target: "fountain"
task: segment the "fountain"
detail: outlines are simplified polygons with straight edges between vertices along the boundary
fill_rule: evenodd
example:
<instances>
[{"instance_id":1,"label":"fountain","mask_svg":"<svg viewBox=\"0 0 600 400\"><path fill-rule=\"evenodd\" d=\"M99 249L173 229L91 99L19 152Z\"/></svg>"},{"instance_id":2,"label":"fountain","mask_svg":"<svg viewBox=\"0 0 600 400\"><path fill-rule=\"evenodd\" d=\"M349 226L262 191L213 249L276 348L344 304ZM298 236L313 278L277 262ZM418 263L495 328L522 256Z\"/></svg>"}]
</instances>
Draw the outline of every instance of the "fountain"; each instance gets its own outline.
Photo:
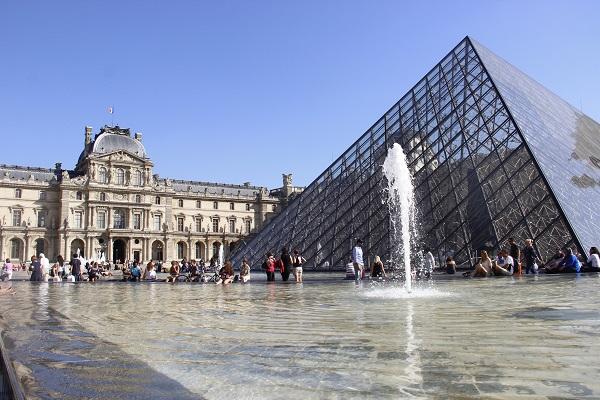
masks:
<instances>
[{"instance_id":1,"label":"fountain","mask_svg":"<svg viewBox=\"0 0 600 400\"><path fill-rule=\"evenodd\" d=\"M403 265L405 273L405 289L410 293L412 289L411 244L416 240L414 197L413 183L404 152L400 144L396 143L389 150L383 165L383 173L388 183L388 199L387 203L389 208L391 232L390 239L390 253L392 265Z\"/></svg>"},{"instance_id":2,"label":"fountain","mask_svg":"<svg viewBox=\"0 0 600 400\"><path fill-rule=\"evenodd\" d=\"M220 268L224 265L223 263L224 257L224 253L223 244L220 244L218 254L218 267Z\"/></svg>"}]
</instances>

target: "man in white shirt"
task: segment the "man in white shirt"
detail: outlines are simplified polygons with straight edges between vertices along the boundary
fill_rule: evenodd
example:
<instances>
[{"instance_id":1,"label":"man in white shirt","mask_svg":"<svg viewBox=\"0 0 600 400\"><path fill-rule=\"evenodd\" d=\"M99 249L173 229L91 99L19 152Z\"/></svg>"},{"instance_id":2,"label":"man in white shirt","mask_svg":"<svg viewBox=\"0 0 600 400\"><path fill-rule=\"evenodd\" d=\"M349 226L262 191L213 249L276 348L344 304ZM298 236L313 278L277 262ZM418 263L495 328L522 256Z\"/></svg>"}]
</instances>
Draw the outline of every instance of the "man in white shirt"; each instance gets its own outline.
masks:
<instances>
[{"instance_id":1,"label":"man in white shirt","mask_svg":"<svg viewBox=\"0 0 600 400\"><path fill-rule=\"evenodd\" d=\"M493 271L496 276L509 276L513 275L514 267L514 261L512 257L511 257L506 250L501 250L497 257L496 261L493 265Z\"/></svg>"},{"instance_id":2,"label":"man in white shirt","mask_svg":"<svg viewBox=\"0 0 600 400\"><path fill-rule=\"evenodd\" d=\"M362 240L358 239L355 246L352 250L352 261L354 269L355 275L355 281L357 284L359 280L362 279L362 273L364 266L362 246Z\"/></svg>"}]
</instances>

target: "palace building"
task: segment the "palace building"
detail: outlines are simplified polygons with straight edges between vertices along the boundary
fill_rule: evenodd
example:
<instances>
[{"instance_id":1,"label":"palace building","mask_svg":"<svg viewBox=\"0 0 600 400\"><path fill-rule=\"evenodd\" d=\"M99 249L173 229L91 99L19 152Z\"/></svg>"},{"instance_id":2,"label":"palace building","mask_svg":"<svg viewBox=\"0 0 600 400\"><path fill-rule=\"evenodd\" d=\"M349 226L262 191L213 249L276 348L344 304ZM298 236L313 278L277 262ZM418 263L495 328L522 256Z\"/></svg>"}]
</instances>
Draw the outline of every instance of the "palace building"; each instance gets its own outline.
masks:
<instances>
[{"instance_id":1,"label":"palace building","mask_svg":"<svg viewBox=\"0 0 600 400\"><path fill-rule=\"evenodd\" d=\"M153 173L153 164L142 142L142 134L137 133L132 137L129 129L105 126L92 138L92 127L85 127L85 144L74 170L64 170L59 162L51 169L0 165L0 252L3 260L27 260L33 255L43 253L53 261L59 254L68 259L76 252L87 258L111 261L138 260L209 259L216 255L222 245L226 257L236 242L258 230L264 223L302 189L291 186L291 175L283 175L284 187L270 191L263 187L251 186L248 182L240 185L178 180L160 177Z\"/></svg>"}]
</instances>

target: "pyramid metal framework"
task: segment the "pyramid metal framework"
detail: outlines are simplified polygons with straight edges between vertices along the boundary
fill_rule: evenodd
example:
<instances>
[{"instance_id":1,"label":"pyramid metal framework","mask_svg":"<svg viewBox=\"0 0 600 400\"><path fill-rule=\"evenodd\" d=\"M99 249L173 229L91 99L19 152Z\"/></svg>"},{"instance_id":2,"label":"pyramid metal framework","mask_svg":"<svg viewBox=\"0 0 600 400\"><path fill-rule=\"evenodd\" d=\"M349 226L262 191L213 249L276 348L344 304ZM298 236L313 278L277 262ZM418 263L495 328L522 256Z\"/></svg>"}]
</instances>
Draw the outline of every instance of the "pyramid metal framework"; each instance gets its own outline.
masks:
<instances>
[{"instance_id":1,"label":"pyramid metal framework","mask_svg":"<svg viewBox=\"0 0 600 400\"><path fill-rule=\"evenodd\" d=\"M420 243L431 248L440 263L449 255L453 255L458 263L473 263L480 249L500 249L511 236L520 243L530 237L543 258L549 258L559 247L572 246L583 251L600 244L600 125L467 36L423 78L278 215L269 222L253 239L238 246L231 257L236 264L245 256L253 267L258 267L269 250L277 255L283 246L300 250L308 261L305 266L319 269L345 266L356 238L363 239L363 249L370 263L375 255L390 259L390 220L386 204L387 186L381 167L389 149L395 143L400 143L405 151L414 180Z\"/></svg>"}]
</instances>

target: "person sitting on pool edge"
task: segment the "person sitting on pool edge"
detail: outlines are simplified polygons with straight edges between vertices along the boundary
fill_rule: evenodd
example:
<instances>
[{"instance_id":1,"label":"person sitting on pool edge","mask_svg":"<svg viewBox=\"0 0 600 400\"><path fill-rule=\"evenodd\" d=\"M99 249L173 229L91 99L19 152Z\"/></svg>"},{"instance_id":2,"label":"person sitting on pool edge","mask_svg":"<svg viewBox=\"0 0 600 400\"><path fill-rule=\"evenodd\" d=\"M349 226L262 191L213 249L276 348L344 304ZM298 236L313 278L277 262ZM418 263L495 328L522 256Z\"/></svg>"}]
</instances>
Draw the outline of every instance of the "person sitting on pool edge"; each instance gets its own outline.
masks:
<instances>
[{"instance_id":1,"label":"person sitting on pool edge","mask_svg":"<svg viewBox=\"0 0 600 400\"><path fill-rule=\"evenodd\" d=\"M156 272L154 269L154 265L153 261L149 261L151 262L148 262L142 276L142 280L148 280L152 281L156 280Z\"/></svg>"},{"instance_id":2,"label":"person sitting on pool edge","mask_svg":"<svg viewBox=\"0 0 600 400\"><path fill-rule=\"evenodd\" d=\"M224 266L223 266L219 272L219 275L220 279L215 283L220 284L228 284L232 282L234 277L234 273L231 261L229 260L227 261L226 261Z\"/></svg>"},{"instance_id":3,"label":"person sitting on pool edge","mask_svg":"<svg viewBox=\"0 0 600 400\"><path fill-rule=\"evenodd\" d=\"M456 272L456 264L452 257L450 256L448 256L446 260L446 273L449 274L455 274Z\"/></svg>"},{"instance_id":4,"label":"person sitting on pool edge","mask_svg":"<svg viewBox=\"0 0 600 400\"><path fill-rule=\"evenodd\" d=\"M175 282L176 279L179 274L180 270L178 261L172 260L171 262L171 266L169 272L170 276L167 278L167 282Z\"/></svg>"},{"instance_id":5,"label":"person sitting on pool edge","mask_svg":"<svg viewBox=\"0 0 600 400\"><path fill-rule=\"evenodd\" d=\"M471 275L473 277L485 277L492 276L493 274L492 266L492 262L487 253L484 249L480 254L480 262L476 265L475 269Z\"/></svg>"},{"instance_id":6,"label":"person sitting on pool edge","mask_svg":"<svg viewBox=\"0 0 600 400\"><path fill-rule=\"evenodd\" d=\"M584 268L586 272L600 272L600 253L597 247L591 247L589 253L590 254L587 260L587 262Z\"/></svg>"},{"instance_id":7,"label":"person sitting on pool edge","mask_svg":"<svg viewBox=\"0 0 600 400\"><path fill-rule=\"evenodd\" d=\"M561 273L579 273L581 268L581 263L573 253L572 249L568 247L565 250L565 256L559 265L558 272Z\"/></svg>"},{"instance_id":8,"label":"person sitting on pool edge","mask_svg":"<svg viewBox=\"0 0 600 400\"><path fill-rule=\"evenodd\" d=\"M130 281L134 281L135 282L140 281L142 274L142 273L137 261L134 261L132 266L131 271Z\"/></svg>"},{"instance_id":9,"label":"person sitting on pool edge","mask_svg":"<svg viewBox=\"0 0 600 400\"><path fill-rule=\"evenodd\" d=\"M386 274L383 263L378 255L374 257L374 262L371 269L371 277L373 278L377 278L382 279L387 277Z\"/></svg>"},{"instance_id":10,"label":"person sitting on pool edge","mask_svg":"<svg viewBox=\"0 0 600 400\"><path fill-rule=\"evenodd\" d=\"M501 250L497 258L496 262L492 264L493 271L494 275L499 276L512 276L514 269L514 262L513 258L509 255L507 250Z\"/></svg>"},{"instance_id":11,"label":"person sitting on pool edge","mask_svg":"<svg viewBox=\"0 0 600 400\"><path fill-rule=\"evenodd\" d=\"M245 283L249 281L250 279L250 267L249 265L246 257L244 257L242 261L242 264L240 268L240 279L241 283Z\"/></svg>"}]
</instances>

